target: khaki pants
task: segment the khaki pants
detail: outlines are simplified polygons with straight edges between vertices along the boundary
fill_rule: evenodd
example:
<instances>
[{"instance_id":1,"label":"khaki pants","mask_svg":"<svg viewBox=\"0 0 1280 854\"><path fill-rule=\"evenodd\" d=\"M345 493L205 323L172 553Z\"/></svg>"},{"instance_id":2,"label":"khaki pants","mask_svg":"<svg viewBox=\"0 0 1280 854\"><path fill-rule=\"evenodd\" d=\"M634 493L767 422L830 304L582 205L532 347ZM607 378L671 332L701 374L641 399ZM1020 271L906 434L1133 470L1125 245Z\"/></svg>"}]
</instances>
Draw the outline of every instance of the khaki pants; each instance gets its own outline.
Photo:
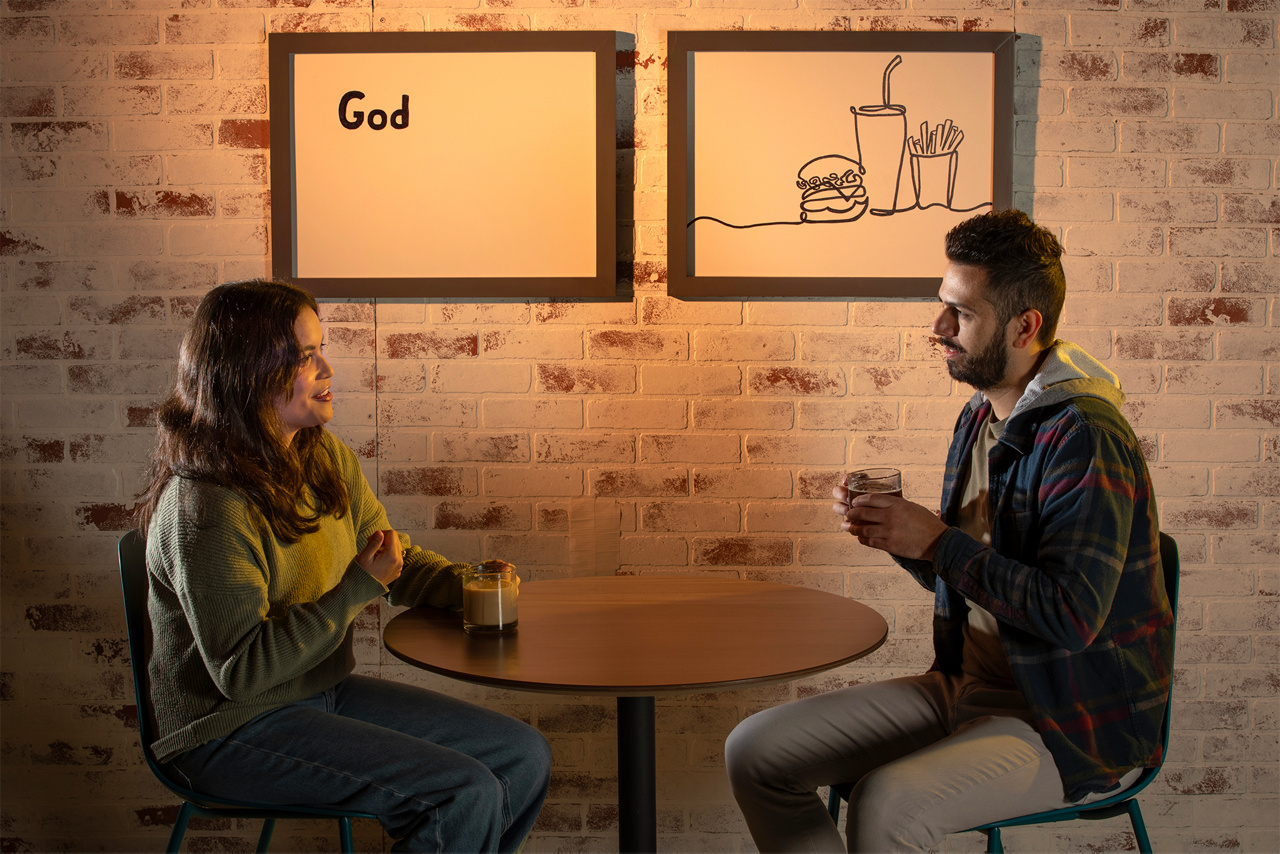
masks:
<instances>
[{"instance_id":1,"label":"khaki pants","mask_svg":"<svg viewBox=\"0 0 1280 854\"><path fill-rule=\"evenodd\" d=\"M919 851L938 847L947 834L989 822L1067 806L1058 767L1034 727L1020 692L991 687L971 679L931 673L843 689L765 710L743 721L726 740L726 763L733 790L757 847L763 852L839 852L846 847L816 790L820 786L854 783L847 812L846 834L848 852ZM1142 769L1135 769L1121 781L1129 786Z\"/></svg>"}]
</instances>

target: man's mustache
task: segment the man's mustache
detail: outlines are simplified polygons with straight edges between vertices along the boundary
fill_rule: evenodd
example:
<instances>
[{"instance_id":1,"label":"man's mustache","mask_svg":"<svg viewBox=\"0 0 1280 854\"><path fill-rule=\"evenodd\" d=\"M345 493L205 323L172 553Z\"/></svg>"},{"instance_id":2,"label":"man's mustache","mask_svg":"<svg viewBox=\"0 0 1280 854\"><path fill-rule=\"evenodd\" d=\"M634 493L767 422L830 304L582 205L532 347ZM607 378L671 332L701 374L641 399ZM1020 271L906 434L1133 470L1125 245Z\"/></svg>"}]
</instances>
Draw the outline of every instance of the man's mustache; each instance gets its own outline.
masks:
<instances>
[{"instance_id":1,"label":"man's mustache","mask_svg":"<svg viewBox=\"0 0 1280 854\"><path fill-rule=\"evenodd\" d=\"M961 353L967 352L957 343L948 339L936 336L934 336L929 339L933 343Z\"/></svg>"}]
</instances>

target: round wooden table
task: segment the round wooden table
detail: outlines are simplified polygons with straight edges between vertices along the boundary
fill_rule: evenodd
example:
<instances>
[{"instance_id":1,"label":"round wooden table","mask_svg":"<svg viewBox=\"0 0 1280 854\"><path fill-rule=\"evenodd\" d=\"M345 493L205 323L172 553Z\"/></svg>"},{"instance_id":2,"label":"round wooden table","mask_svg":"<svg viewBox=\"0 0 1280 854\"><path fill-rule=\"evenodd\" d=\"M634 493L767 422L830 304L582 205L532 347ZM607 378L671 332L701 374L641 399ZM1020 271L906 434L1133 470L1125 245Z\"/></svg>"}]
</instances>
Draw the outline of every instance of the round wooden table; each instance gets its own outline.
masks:
<instances>
[{"instance_id":1,"label":"round wooden table","mask_svg":"<svg viewBox=\"0 0 1280 854\"><path fill-rule=\"evenodd\" d=\"M594 576L530 582L521 585L518 629L502 635L471 635L462 631L460 615L429 608L410 609L394 618L385 629L384 644L393 655L415 666L467 682L525 691L618 697L620 851L653 851L656 847L654 695L728 689L789 680L831 668L867 655L885 642L888 624L876 611L854 600L811 589L773 583L711 577L637 576Z\"/></svg>"}]
</instances>

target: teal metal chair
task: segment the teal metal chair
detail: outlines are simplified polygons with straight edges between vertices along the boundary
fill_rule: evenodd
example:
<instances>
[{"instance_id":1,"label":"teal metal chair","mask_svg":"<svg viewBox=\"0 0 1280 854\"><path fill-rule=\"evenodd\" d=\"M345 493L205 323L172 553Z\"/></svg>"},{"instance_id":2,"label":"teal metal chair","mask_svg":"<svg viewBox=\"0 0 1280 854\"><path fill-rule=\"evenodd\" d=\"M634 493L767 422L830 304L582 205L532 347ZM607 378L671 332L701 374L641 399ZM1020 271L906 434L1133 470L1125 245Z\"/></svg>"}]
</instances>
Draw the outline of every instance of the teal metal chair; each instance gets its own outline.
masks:
<instances>
[{"instance_id":1,"label":"teal metal chair","mask_svg":"<svg viewBox=\"0 0 1280 854\"><path fill-rule=\"evenodd\" d=\"M1155 779L1161 766L1144 769L1132 786L1115 795L1086 804L1067 807L976 826L968 830L981 832L987 835L987 854L1000 854L1004 851L1001 833L1003 828L1052 823L1074 820L1101 820L1123 815L1129 815L1140 854L1151 854L1152 848L1136 796ZM1175 616L1175 633L1179 575L1179 556L1176 542L1168 534L1160 533L1160 550L1166 593ZM841 800L847 800L851 786L831 786L828 807L832 818L838 825ZM1172 700L1172 678L1161 735L1163 747L1162 757L1168 754Z\"/></svg>"},{"instance_id":2,"label":"teal metal chair","mask_svg":"<svg viewBox=\"0 0 1280 854\"><path fill-rule=\"evenodd\" d=\"M300 807L260 804L208 797L185 788L169 777L156 761L150 747L153 737L149 700L150 694L147 669L150 629L147 607L149 583L145 562L145 541L134 531L130 531L119 540L119 560L124 599L128 640L137 709L139 737L147 765L160 782L183 800L165 851L175 854L179 851L189 821L192 817L261 819L263 823L256 851L267 852L277 819L337 819L339 826L341 851L347 854L354 851L351 818L377 819L375 815L359 812L332 810L314 807Z\"/></svg>"}]
</instances>

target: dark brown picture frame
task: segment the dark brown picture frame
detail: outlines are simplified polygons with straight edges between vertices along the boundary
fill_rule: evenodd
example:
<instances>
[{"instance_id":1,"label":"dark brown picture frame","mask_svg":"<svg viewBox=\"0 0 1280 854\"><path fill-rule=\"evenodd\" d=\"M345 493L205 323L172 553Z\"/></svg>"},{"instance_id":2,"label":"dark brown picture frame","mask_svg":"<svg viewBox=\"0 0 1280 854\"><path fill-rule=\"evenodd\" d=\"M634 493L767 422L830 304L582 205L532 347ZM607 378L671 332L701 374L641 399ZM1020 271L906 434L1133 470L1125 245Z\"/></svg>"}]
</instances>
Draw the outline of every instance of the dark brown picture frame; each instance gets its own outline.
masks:
<instances>
[{"instance_id":1,"label":"dark brown picture frame","mask_svg":"<svg viewBox=\"0 0 1280 854\"><path fill-rule=\"evenodd\" d=\"M611 31L565 32L301 33L271 33L269 39L272 275L299 284L321 297L580 297L615 298L617 290L616 241L616 34ZM543 52L589 52L595 55L593 63L595 113L591 140L578 140L594 149L596 162L582 164L584 178L593 168L596 198L594 275L512 275L334 276L298 275L296 147L293 107L295 57L304 54L489 53ZM440 85L465 86L466 81L451 79ZM519 144L519 129L512 128L512 145ZM529 216L538 216L538 206L530 204Z\"/></svg>"},{"instance_id":2,"label":"dark brown picture frame","mask_svg":"<svg viewBox=\"0 0 1280 854\"><path fill-rule=\"evenodd\" d=\"M700 53L719 52L753 53L846 51L900 54L911 60L911 54L983 53L992 55L991 198L986 210L1012 207L1014 42L1017 35L1009 32L977 32L971 33L670 31L668 37L669 112L668 123L668 294L682 298L788 297L792 296L935 297L941 280L941 268L936 276L861 276L851 270L849 275L820 276L762 275L695 275L693 262L696 252L693 224L703 218L738 229L780 225L800 225L804 228L828 228L807 223L803 212L796 222L763 222L744 225L726 222L694 208L698 176L693 173L697 107L694 92L695 57ZM890 207L883 214L901 213L911 209ZM945 208L952 212L951 198L948 192ZM886 105L889 74L886 69Z\"/></svg>"}]
</instances>

